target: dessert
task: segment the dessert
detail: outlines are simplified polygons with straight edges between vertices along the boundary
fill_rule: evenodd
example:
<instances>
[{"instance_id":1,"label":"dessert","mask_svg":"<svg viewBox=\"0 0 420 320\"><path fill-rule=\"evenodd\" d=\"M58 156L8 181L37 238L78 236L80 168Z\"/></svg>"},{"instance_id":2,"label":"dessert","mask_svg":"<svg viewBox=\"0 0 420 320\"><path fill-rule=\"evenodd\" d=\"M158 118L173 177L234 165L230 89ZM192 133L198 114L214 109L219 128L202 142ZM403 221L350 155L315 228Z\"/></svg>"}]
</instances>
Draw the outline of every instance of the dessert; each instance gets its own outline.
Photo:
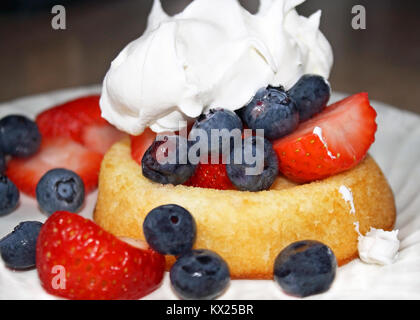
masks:
<instances>
[{"instance_id":1,"label":"dessert","mask_svg":"<svg viewBox=\"0 0 420 320\"><path fill-rule=\"evenodd\" d=\"M258 15L251 15L235 1L218 1L196 0L179 15L170 18L163 12L159 1L155 1L147 29L143 36L129 44L112 63L104 81L100 104L103 117L120 129L137 137L117 143L104 157L99 178L99 192L94 217L96 223L116 235L145 239L140 226L148 212L161 205L176 204L186 208L194 217L197 223L196 248L210 249L218 253L228 262L232 278L251 279L269 279L273 277L273 263L278 252L292 242L311 239L321 241L334 251L340 266L357 257L358 236L353 223L359 223L361 232L365 233L372 227L391 231L395 222L395 208L393 195L383 174L367 151L373 142L376 129L376 112L370 105L367 94L354 95L326 108L330 95L330 88L327 80L332 63L332 51L326 39L318 29L320 14L316 13L308 19L298 15L291 1L263 1ZM194 122L190 134L198 127L207 132L211 129L243 129L233 120L232 111L236 111L249 129L264 129L264 137L269 139L278 158L279 175L263 174L252 178L238 175L231 165L199 163L194 175L192 165L165 167L157 165L154 154L161 144L153 141L153 130L158 136L167 131L181 131ZM353 201L350 205L342 196L343 187L351 191ZM230 19L222 19L219 5L229 11ZM175 258L167 257L169 269ZM229 53L217 60L221 51ZM184 175L177 174L182 168Z\"/></svg>"},{"instance_id":2,"label":"dessert","mask_svg":"<svg viewBox=\"0 0 420 320\"><path fill-rule=\"evenodd\" d=\"M50 109L37 116L36 125L29 120L28 125L40 131L43 140L40 146L36 130L30 130L29 137L11 144L13 149L29 143L30 154L15 154L6 164L6 176L0 191L16 184L20 191L36 197L41 210L51 215L43 226L26 221L0 241L1 256L10 269L36 267L41 284L48 293L71 299L138 299L159 287L166 264L174 291L182 299L214 299L224 292L231 279L275 279L286 294L302 297L324 292L329 289L335 277L337 264L342 265L359 256L364 261L381 264L392 263L398 250L397 232L390 233L395 223L395 206L392 192L380 169L367 152L375 139L376 115L366 93L356 94L327 107L331 92L328 77L332 62L331 47L318 29L320 13L304 19L293 9L297 2L284 0L262 1L259 13L253 16L232 0L196 0L179 15L170 18L163 12L159 1L155 1L146 33L139 39L128 45L114 61L104 81L100 103L103 117L130 136L126 137L100 116L98 96L84 97ZM101 161L98 198L94 213L94 223L68 211L79 212L86 194L96 188ZM211 136L212 130L236 132L233 136ZM15 201L3 210L13 211ZM30 237L25 247L18 241ZM60 266L67 270L59 278ZM284 273L284 268L291 271L293 278ZM233 148L226 147L227 142L235 143ZM17 248L15 258L10 248Z\"/></svg>"}]
</instances>

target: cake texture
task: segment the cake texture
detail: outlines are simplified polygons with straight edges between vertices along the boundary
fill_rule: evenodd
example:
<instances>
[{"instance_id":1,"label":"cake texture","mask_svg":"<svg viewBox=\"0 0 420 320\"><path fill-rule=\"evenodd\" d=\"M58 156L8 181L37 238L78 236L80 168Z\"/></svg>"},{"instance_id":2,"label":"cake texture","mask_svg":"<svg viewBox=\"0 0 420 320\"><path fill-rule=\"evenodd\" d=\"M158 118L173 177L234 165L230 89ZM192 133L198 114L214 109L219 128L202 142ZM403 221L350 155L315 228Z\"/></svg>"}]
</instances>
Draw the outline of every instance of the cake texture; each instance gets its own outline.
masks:
<instances>
[{"instance_id":1,"label":"cake texture","mask_svg":"<svg viewBox=\"0 0 420 320\"><path fill-rule=\"evenodd\" d=\"M318 240L329 246L335 254L339 265L345 264L358 256L357 246L358 236L355 226L357 222L361 233L365 234L372 227L377 229L392 230L396 219L396 212L393 194L384 175L372 157L367 156L363 162L353 169L320 181L302 185L296 185L280 176L270 190L255 193L229 190L219 190L157 184L143 177L141 168L131 157L129 140L125 139L112 147L105 156L101 168L99 179L99 193L94 215L95 222L114 235L140 239L144 239L142 228L143 221L148 212L158 206L166 204L177 204L189 210L194 217L197 224L197 236L195 248L205 248L218 252L227 262L233 279L271 279L273 275L273 264L276 257L281 250L292 242L302 240ZM340 191L344 187L350 191L353 199L349 201ZM175 257L167 257L167 268L174 262Z\"/></svg>"}]
</instances>

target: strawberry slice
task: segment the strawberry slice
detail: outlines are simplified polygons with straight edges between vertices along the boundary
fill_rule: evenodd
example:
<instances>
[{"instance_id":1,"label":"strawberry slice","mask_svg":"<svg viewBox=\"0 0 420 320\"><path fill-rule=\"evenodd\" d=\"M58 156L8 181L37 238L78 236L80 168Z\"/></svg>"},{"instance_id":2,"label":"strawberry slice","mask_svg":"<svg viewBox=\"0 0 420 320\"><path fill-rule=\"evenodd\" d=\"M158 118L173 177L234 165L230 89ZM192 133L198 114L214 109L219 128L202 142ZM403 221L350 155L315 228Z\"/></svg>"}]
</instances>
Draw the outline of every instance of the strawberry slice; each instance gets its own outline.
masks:
<instances>
[{"instance_id":1,"label":"strawberry slice","mask_svg":"<svg viewBox=\"0 0 420 320\"><path fill-rule=\"evenodd\" d=\"M211 157L209 157L207 164L199 163L194 174L184 185L194 187L215 189L222 190L235 190L234 186L228 177L226 169L226 165L222 163L221 158L218 164L211 164Z\"/></svg>"},{"instance_id":2,"label":"strawberry slice","mask_svg":"<svg viewBox=\"0 0 420 320\"><path fill-rule=\"evenodd\" d=\"M99 95L94 95L76 99L58 106L56 106L43 112L37 116L36 121L42 136L45 138L58 137L67 137L85 146L91 150L99 152L103 154L107 151L110 146L124 137L123 133L112 126L106 120L101 117L101 112L99 104Z\"/></svg>"},{"instance_id":3,"label":"strawberry slice","mask_svg":"<svg viewBox=\"0 0 420 320\"><path fill-rule=\"evenodd\" d=\"M376 118L376 112L370 105L367 93L361 93L349 97L330 106L323 112L310 120L302 123L295 132L274 142L273 146L279 157L279 169L285 176L294 181L303 183L326 178L352 168L362 161L375 139L375 133L377 129Z\"/></svg>"},{"instance_id":4,"label":"strawberry slice","mask_svg":"<svg viewBox=\"0 0 420 320\"><path fill-rule=\"evenodd\" d=\"M41 229L37 242L36 253L36 266L41 283L45 290L51 294L70 299L86 300L91 299L139 299L156 289L162 281L165 265L165 258L141 242L136 245L134 239L128 243L103 230L93 222L78 215L66 212L55 212L45 223Z\"/></svg>"},{"instance_id":5,"label":"strawberry slice","mask_svg":"<svg viewBox=\"0 0 420 320\"><path fill-rule=\"evenodd\" d=\"M95 189L97 185L100 166L103 156L102 154L91 150L68 138L43 138L40 149L34 156L25 159L13 158L8 162L7 175L16 185L22 192L31 196L35 196L36 185L43 175L48 171L55 168L65 168L76 172L82 179L85 185L86 194Z\"/></svg>"},{"instance_id":6,"label":"strawberry slice","mask_svg":"<svg viewBox=\"0 0 420 320\"><path fill-rule=\"evenodd\" d=\"M89 149L100 153L105 154L112 145L117 142L124 138L126 134L116 129L112 126L107 124L108 125L91 125L83 130L82 140L82 144Z\"/></svg>"},{"instance_id":7,"label":"strawberry slice","mask_svg":"<svg viewBox=\"0 0 420 320\"><path fill-rule=\"evenodd\" d=\"M134 160L141 166L142 159L144 154L154 141L156 137L156 133L155 133L151 130L148 127L143 133L137 136L130 136L131 142L131 155Z\"/></svg>"}]
</instances>

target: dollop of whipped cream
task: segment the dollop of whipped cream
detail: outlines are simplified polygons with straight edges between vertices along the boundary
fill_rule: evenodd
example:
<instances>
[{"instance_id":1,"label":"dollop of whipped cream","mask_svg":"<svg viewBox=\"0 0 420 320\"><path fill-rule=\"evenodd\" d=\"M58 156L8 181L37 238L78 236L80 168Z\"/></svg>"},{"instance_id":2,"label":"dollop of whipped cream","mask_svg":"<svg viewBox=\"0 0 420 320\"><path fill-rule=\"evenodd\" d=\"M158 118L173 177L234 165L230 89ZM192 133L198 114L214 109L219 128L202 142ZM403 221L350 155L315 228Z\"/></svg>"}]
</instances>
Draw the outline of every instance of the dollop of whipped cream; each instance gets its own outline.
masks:
<instances>
[{"instance_id":1,"label":"dollop of whipped cream","mask_svg":"<svg viewBox=\"0 0 420 320\"><path fill-rule=\"evenodd\" d=\"M260 88L268 85L277 86L282 85L288 90L303 74L312 73L328 78L333 61L332 47L319 29L321 11L316 12L308 18L299 15L294 8L306 0L261 0L258 13L254 15L243 8L237 0L194 0L183 12L171 17L163 11L160 0L155 0L145 33L139 38L126 46L113 62L104 79L100 103L103 117L121 130L134 135L140 134L148 127L157 132L178 130L180 121L190 121L212 108L220 107L234 111L246 105Z\"/></svg>"},{"instance_id":2,"label":"dollop of whipped cream","mask_svg":"<svg viewBox=\"0 0 420 320\"><path fill-rule=\"evenodd\" d=\"M368 231L364 237L359 231L359 227L358 224L354 224L359 235L358 240L358 250L360 259L364 262L369 264L388 265L394 263L397 258L400 245L400 242L398 238L398 230L390 231L386 231L379 229L371 228L369 232Z\"/></svg>"}]
</instances>

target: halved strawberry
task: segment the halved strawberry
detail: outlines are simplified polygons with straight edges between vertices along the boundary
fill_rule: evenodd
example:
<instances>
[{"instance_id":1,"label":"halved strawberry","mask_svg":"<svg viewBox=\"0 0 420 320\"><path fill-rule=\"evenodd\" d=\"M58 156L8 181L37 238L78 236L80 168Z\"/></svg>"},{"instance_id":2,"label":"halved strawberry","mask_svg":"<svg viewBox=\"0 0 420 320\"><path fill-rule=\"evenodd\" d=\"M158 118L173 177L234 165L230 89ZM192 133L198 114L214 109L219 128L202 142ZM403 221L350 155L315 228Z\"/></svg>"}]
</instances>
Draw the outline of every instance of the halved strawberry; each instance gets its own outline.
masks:
<instances>
[{"instance_id":1,"label":"halved strawberry","mask_svg":"<svg viewBox=\"0 0 420 320\"><path fill-rule=\"evenodd\" d=\"M215 189L222 190L234 190L235 188L228 176L226 169L226 165L222 163L221 158L218 164L211 164L211 157L209 157L207 164L199 163L194 174L184 185L194 187Z\"/></svg>"},{"instance_id":2,"label":"halved strawberry","mask_svg":"<svg viewBox=\"0 0 420 320\"><path fill-rule=\"evenodd\" d=\"M156 137L156 133L155 133L151 130L148 127L141 135L135 136L130 136L131 142L131 155L134 160L140 165L141 165L142 159L144 154L151 145L155 139Z\"/></svg>"},{"instance_id":3,"label":"halved strawberry","mask_svg":"<svg viewBox=\"0 0 420 320\"><path fill-rule=\"evenodd\" d=\"M94 95L76 99L58 106L48 109L37 116L36 121L42 136L46 138L59 137L68 137L92 150L104 154L112 144L121 139L124 135L123 133L112 126L106 120L101 117L101 112L99 104L99 95Z\"/></svg>"},{"instance_id":4,"label":"halved strawberry","mask_svg":"<svg viewBox=\"0 0 420 320\"><path fill-rule=\"evenodd\" d=\"M100 166L103 156L102 154L91 150L68 138L60 138L43 138L40 149L34 156L25 159L13 158L9 160L6 175L15 183L19 190L31 196L35 196L36 185L43 175L48 171L54 168L65 168L76 172L82 179L85 185L86 194L95 189L97 185Z\"/></svg>"},{"instance_id":5,"label":"halved strawberry","mask_svg":"<svg viewBox=\"0 0 420 320\"><path fill-rule=\"evenodd\" d=\"M36 253L36 266L41 283L45 290L51 294L70 299L139 299L156 289L162 281L165 265L165 257L150 249L143 241L137 244L135 240L123 241L102 229L93 222L78 215L66 212L55 212L45 223L41 229L37 242Z\"/></svg>"},{"instance_id":6,"label":"halved strawberry","mask_svg":"<svg viewBox=\"0 0 420 320\"><path fill-rule=\"evenodd\" d=\"M375 134L377 127L375 120L377 113L370 105L367 93L361 93L349 97L330 106L325 111L308 121L302 123L295 132L274 142L273 146L279 157L279 169L289 179L299 182L308 182L325 178L355 167L364 158L375 139Z\"/></svg>"}]
</instances>

